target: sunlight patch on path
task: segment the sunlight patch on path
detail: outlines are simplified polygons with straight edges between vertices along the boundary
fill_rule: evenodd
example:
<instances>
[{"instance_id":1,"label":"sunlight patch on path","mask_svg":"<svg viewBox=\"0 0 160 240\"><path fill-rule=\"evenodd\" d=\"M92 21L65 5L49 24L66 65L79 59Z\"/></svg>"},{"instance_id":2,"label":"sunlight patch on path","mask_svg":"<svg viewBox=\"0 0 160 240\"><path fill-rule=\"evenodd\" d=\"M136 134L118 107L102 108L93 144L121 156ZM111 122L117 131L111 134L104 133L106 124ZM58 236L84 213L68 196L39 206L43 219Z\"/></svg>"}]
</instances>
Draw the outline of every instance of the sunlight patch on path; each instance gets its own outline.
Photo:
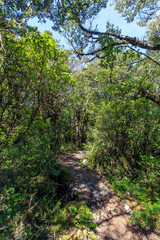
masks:
<instances>
[{"instance_id":1,"label":"sunlight patch on path","mask_svg":"<svg viewBox=\"0 0 160 240\"><path fill-rule=\"evenodd\" d=\"M159 240L160 238L159 236L153 233L145 232L138 228L131 225L128 221L129 216L126 212L125 205L125 201L117 197L114 191L107 186L101 179L96 172L85 168L78 165L79 161L84 155L87 151L78 151L78 152L64 156L62 157L60 161L64 166L68 168L74 178L77 185L78 190L80 198L87 200L88 205L93 213L94 222L97 224L96 233L98 237L97 239L102 240Z\"/></svg>"}]
</instances>

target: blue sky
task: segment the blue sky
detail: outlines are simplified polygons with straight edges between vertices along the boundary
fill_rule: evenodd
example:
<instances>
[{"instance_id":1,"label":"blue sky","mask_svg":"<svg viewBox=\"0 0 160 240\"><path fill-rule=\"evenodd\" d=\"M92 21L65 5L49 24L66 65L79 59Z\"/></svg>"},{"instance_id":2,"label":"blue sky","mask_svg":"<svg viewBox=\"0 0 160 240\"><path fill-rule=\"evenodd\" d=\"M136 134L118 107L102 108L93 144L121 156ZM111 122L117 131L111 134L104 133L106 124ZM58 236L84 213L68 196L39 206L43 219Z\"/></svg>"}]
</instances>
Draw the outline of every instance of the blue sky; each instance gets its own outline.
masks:
<instances>
[{"instance_id":1,"label":"blue sky","mask_svg":"<svg viewBox=\"0 0 160 240\"><path fill-rule=\"evenodd\" d=\"M94 21L95 25L97 24L100 31L105 31L106 22L109 21L116 26L117 26L122 30L122 34L127 35L134 37L139 37L137 38L142 39L144 35L145 31L145 30L144 26L143 28L138 26L135 21L131 23L127 23L125 19L118 14L114 9L114 6L111 6L107 5L109 6L105 9L101 10L101 11L98 15ZM61 45L64 45L65 48L68 48L68 45L66 39L56 32L52 30L52 25L53 25L51 21L47 21L47 22L42 24L38 22L37 18L35 18L29 20L29 24L33 26L37 26L40 31L43 32L46 30L50 30L53 34L53 38L59 40Z\"/></svg>"}]
</instances>

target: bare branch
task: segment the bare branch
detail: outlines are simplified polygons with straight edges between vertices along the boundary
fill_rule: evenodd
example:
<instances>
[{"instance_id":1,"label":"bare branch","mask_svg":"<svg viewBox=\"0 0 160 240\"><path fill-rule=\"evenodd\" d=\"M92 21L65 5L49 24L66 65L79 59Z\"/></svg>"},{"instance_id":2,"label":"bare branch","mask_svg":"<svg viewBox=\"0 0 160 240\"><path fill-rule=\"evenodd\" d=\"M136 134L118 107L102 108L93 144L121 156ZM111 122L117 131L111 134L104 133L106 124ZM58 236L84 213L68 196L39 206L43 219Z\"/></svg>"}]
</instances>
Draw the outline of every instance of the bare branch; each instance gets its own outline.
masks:
<instances>
[{"instance_id":1,"label":"bare branch","mask_svg":"<svg viewBox=\"0 0 160 240\"><path fill-rule=\"evenodd\" d=\"M18 20L22 19L23 15L27 12L31 5L32 5L33 1L31 1L28 5L24 11L20 16L18 19Z\"/></svg>"},{"instance_id":2,"label":"bare branch","mask_svg":"<svg viewBox=\"0 0 160 240\"><path fill-rule=\"evenodd\" d=\"M126 43L131 44L133 46L137 46L143 49L150 50L160 50L160 45L150 45L143 42L139 40L135 37L131 37L119 34L120 33L108 32L102 32L90 30L87 29L81 25L79 25L82 30L86 32L92 36L92 35L105 36L103 37L111 36L116 38L117 39L122 40Z\"/></svg>"},{"instance_id":3,"label":"bare branch","mask_svg":"<svg viewBox=\"0 0 160 240\"><path fill-rule=\"evenodd\" d=\"M137 61L133 61L129 63L123 64L121 64L115 63L116 66L128 66L139 63L140 62L142 62L146 59L141 59Z\"/></svg>"},{"instance_id":4,"label":"bare branch","mask_svg":"<svg viewBox=\"0 0 160 240\"><path fill-rule=\"evenodd\" d=\"M133 48L128 45L128 49L129 48L138 53L145 56L147 58L155 63L160 66L160 62L158 62L146 54L142 52L140 52Z\"/></svg>"},{"instance_id":5,"label":"bare branch","mask_svg":"<svg viewBox=\"0 0 160 240\"><path fill-rule=\"evenodd\" d=\"M157 95L148 91L147 89L143 88L141 88L138 93L143 97L146 97L144 98L149 99L153 102L159 105L160 105L160 97Z\"/></svg>"},{"instance_id":6,"label":"bare branch","mask_svg":"<svg viewBox=\"0 0 160 240\"><path fill-rule=\"evenodd\" d=\"M1 32L0 33L0 40L1 46L4 52L6 53L6 51L3 44Z\"/></svg>"},{"instance_id":7,"label":"bare branch","mask_svg":"<svg viewBox=\"0 0 160 240\"><path fill-rule=\"evenodd\" d=\"M103 48L100 48L91 52L86 53L80 52L79 52L74 48L75 53L78 55L85 56L89 56L94 55L101 52L108 48L108 46L104 46ZM111 47L114 48L112 47L119 46L127 43L125 42L117 42L113 43L109 46ZM98 59L99 58L103 58L101 55L101 57L97 55L96 55Z\"/></svg>"}]
</instances>

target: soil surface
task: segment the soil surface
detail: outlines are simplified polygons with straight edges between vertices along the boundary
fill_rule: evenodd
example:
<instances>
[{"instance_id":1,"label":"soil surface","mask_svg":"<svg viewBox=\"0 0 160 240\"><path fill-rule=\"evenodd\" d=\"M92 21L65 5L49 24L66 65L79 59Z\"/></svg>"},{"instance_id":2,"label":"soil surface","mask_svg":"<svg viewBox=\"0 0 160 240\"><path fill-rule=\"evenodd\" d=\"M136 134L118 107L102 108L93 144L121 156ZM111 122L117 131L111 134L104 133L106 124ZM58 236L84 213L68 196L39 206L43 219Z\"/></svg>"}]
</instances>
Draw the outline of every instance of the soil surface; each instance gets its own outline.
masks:
<instances>
[{"instance_id":1,"label":"soil surface","mask_svg":"<svg viewBox=\"0 0 160 240\"><path fill-rule=\"evenodd\" d=\"M131 216L133 209L127 207L129 207L124 199L120 199L116 194L107 184L96 172L92 170L92 171L78 165L79 159L85 156L82 150L62 157L60 161L64 166L68 168L74 178L77 185L78 191L87 201L90 208L93 213L93 217L94 221L97 225L96 232L97 236L97 240L160 240L160 234L154 230L149 232L143 230L136 226L132 226L127 219Z\"/></svg>"}]
</instances>

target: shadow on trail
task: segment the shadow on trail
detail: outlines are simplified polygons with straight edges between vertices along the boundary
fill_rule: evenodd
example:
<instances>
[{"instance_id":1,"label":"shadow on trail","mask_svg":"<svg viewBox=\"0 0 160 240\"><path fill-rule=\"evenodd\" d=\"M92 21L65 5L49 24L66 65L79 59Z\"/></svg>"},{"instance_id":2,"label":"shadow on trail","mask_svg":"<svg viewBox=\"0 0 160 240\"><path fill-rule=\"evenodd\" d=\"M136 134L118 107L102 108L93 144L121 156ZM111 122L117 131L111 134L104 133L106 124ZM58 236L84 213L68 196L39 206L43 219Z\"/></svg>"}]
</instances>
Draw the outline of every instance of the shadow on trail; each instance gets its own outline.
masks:
<instances>
[{"instance_id":1,"label":"shadow on trail","mask_svg":"<svg viewBox=\"0 0 160 240\"><path fill-rule=\"evenodd\" d=\"M75 154L67 155L61 158L61 162L64 166L68 168L75 180L78 184L78 190L80 193L80 197L83 197L83 199L87 200L87 204L90 208L93 213L94 220L97 225L97 229L94 231L101 237L97 239L104 240L136 240L157 240L160 238L153 238L149 236L154 231L147 231L137 226L133 226L126 220L130 215L126 214L126 210L124 208L124 201L118 199L114 193L110 191L106 185L102 182L100 176L97 175L96 171L90 170L78 165L79 159L83 156L76 153Z\"/></svg>"},{"instance_id":2,"label":"shadow on trail","mask_svg":"<svg viewBox=\"0 0 160 240\"><path fill-rule=\"evenodd\" d=\"M115 238L111 238L111 237L106 236L105 235L104 240L115 240Z\"/></svg>"}]
</instances>

